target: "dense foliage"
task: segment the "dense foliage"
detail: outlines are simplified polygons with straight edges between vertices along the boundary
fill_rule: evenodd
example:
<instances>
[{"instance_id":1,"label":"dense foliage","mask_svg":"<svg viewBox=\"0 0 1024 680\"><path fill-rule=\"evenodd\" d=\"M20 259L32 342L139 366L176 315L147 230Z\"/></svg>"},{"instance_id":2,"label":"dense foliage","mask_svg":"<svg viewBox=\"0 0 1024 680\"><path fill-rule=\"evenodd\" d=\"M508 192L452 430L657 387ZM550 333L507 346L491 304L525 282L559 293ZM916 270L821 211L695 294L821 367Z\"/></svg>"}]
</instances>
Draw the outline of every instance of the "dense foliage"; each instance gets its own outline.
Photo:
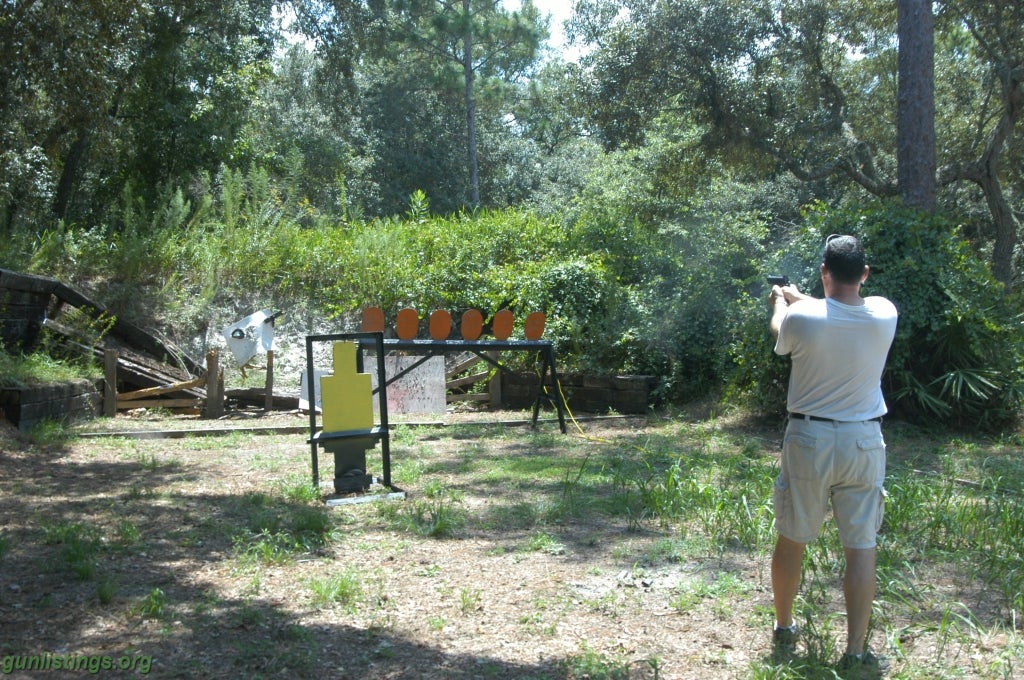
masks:
<instances>
[{"instance_id":1,"label":"dense foliage","mask_svg":"<svg viewBox=\"0 0 1024 680\"><path fill-rule=\"evenodd\" d=\"M959 229L942 216L903 208L896 204L879 204L855 210L814 210L788 246L771 258L806 292L821 296L822 290L817 268L825 238L831 233L853 233L864 239L872 272L863 289L865 295L883 295L895 303L901 316L882 384L892 411L908 418L966 425L999 426L1018 416L1024 385L1024 334L1020 326L1021 297L1008 295L964 239ZM735 353L740 368L734 384L756 396L762 405L778 408L783 402L789 360L770 356L771 342L757 316L764 308L764 300L749 300L746 327L740 331Z\"/></svg>"}]
</instances>

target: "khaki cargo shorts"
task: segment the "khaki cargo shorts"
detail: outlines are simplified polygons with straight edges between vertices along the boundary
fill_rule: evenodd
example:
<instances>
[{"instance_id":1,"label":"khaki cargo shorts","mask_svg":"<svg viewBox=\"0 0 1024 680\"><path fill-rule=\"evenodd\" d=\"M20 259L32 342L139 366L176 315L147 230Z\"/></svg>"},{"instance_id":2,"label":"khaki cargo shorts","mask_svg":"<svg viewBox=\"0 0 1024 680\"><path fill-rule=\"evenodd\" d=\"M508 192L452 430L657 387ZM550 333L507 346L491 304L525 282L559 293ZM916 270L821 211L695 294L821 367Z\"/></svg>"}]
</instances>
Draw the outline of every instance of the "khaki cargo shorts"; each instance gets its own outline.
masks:
<instances>
[{"instance_id":1,"label":"khaki cargo shorts","mask_svg":"<svg viewBox=\"0 0 1024 680\"><path fill-rule=\"evenodd\" d=\"M781 471L775 484L773 497L776 529L782 536L799 543L809 543L818 536L831 505L843 546L847 548L866 549L876 547L876 536L882 522L884 509L885 446L879 422L839 422L790 419L788 424L783 446Z\"/></svg>"}]
</instances>

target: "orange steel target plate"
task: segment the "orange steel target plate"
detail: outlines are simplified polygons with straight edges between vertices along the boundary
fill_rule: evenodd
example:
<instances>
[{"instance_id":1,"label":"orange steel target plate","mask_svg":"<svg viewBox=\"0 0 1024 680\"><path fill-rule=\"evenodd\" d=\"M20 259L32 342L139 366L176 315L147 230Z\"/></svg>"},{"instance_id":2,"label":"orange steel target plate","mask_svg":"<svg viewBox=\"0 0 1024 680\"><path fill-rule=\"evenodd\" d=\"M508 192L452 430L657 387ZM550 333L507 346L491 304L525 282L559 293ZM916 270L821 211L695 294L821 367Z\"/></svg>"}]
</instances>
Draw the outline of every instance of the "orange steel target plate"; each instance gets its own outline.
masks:
<instances>
[{"instance_id":1,"label":"orange steel target plate","mask_svg":"<svg viewBox=\"0 0 1024 680\"><path fill-rule=\"evenodd\" d=\"M399 311L396 318L396 333L400 340L410 340L414 339L418 333L419 320L417 312L414 309L406 308Z\"/></svg>"},{"instance_id":2,"label":"orange steel target plate","mask_svg":"<svg viewBox=\"0 0 1024 680\"><path fill-rule=\"evenodd\" d=\"M513 313L507 309L502 309L495 314L492 323L492 329L495 339L502 341L507 340L512 334L514 319Z\"/></svg>"},{"instance_id":3,"label":"orange steel target plate","mask_svg":"<svg viewBox=\"0 0 1024 680\"><path fill-rule=\"evenodd\" d=\"M436 310L430 315L429 322L429 333L432 339L439 341L447 339L451 331L452 319L450 313L444 310Z\"/></svg>"},{"instance_id":4,"label":"orange steel target plate","mask_svg":"<svg viewBox=\"0 0 1024 680\"><path fill-rule=\"evenodd\" d=\"M460 331L463 339L469 341L476 341L480 336L482 331L483 319L482 313L476 309L469 309L463 313L461 320Z\"/></svg>"},{"instance_id":5,"label":"orange steel target plate","mask_svg":"<svg viewBox=\"0 0 1024 680\"><path fill-rule=\"evenodd\" d=\"M526 318L524 330L525 338L530 341L535 341L540 339L544 332L546 321L546 315L542 312L533 312Z\"/></svg>"},{"instance_id":6,"label":"orange steel target plate","mask_svg":"<svg viewBox=\"0 0 1024 680\"><path fill-rule=\"evenodd\" d=\"M362 319L362 332L383 332L385 329L385 317L382 309L378 307L368 307L363 310Z\"/></svg>"}]
</instances>

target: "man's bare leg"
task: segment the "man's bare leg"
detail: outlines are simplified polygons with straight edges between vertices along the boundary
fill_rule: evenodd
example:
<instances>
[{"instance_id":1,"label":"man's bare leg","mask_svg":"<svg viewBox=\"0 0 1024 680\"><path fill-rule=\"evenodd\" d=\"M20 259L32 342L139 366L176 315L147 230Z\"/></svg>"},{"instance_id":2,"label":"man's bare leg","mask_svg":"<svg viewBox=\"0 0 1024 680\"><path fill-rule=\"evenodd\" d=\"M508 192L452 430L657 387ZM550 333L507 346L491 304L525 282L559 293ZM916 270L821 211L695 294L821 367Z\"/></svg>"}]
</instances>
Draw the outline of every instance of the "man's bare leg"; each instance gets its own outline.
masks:
<instances>
[{"instance_id":1,"label":"man's bare leg","mask_svg":"<svg viewBox=\"0 0 1024 680\"><path fill-rule=\"evenodd\" d=\"M848 624L848 632L847 653L858 655L864 653L869 622L876 591L876 548L864 549L856 549L845 548L846 570L843 584Z\"/></svg>"},{"instance_id":2,"label":"man's bare leg","mask_svg":"<svg viewBox=\"0 0 1024 680\"><path fill-rule=\"evenodd\" d=\"M805 544L796 542L779 535L771 564L771 576L776 618L776 627L784 628L794 624L793 607L801 580L802 564L805 548Z\"/></svg>"}]
</instances>

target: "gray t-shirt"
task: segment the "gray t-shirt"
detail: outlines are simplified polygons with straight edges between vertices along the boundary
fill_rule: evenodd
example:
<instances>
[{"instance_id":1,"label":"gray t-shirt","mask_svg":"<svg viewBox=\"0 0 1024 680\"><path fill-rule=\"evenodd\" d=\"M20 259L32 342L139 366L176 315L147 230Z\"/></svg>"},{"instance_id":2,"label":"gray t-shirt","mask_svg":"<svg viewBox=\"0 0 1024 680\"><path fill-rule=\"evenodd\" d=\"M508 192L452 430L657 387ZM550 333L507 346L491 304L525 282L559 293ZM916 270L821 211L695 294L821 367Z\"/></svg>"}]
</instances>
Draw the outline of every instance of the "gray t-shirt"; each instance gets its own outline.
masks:
<instances>
[{"instance_id":1,"label":"gray t-shirt","mask_svg":"<svg viewBox=\"0 0 1024 680\"><path fill-rule=\"evenodd\" d=\"M775 350L778 355L791 355L792 365L787 403L788 411L843 421L863 421L881 416L888 412L881 389L881 377L897 325L897 309L884 297L866 297L863 305L851 306L829 298L801 300L790 305L782 322Z\"/></svg>"}]
</instances>

